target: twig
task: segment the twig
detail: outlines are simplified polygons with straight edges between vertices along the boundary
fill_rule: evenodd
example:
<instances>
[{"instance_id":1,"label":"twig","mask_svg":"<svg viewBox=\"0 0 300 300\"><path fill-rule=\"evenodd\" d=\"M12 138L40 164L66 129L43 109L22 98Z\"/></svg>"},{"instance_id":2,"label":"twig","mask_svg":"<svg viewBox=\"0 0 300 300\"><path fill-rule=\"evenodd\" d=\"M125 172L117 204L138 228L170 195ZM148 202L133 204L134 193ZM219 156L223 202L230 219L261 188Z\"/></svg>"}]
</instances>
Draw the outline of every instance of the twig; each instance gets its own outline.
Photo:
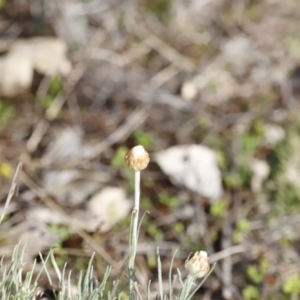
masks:
<instances>
[{"instance_id":1,"label":"twig","mask_svg":"<svg viewBox=\"0 0 300 300\"><path fill-rule=\"evenodd\" d=\"M182 111L191 111L195 109L195 105L193 103L189 103L178 96L170 94L170 93L162 89L153 89L146 87L144 87L138 91L132 90L132 93L136 99L148 104L156 104L154 103L164 104L168 105Z\"/></svg>"},{"instance_id":2,"label":"twig","mask_svg":"<svg viewBox=\"0 0 300 300\"><path fill-rule=\"evenodd\" d=\"M143 299L143 298L139 291L139 286L137 282L134 282L134 288L137 294L141 300Z\"/></svg>"},{"instance_id":3,"label":"twig","mask_svg":"<svg viewBox=\"0 0 300 300\"><path fill-rule=\"evenodd\" d=\"M145 39L144 43L150 47L156 50L166 59L173 63L179 68L184 70L190 72L194 71L196 68L194 64L192 61L185 57L172 47L163 41L158 37L154 35L149 32L150 36Z\"/></svg>"},{"instance_id":4,"label":"twig","mask_svg":"<svg viewBox=\"0 0 300 300\"><path fill-rule=\"evenodd\" d=\"M226 257L241 253L245 252L245 251L250 249L248 248L247 250L246 246L242 245L235 245L237 246L229 247L218 252L210 255L210 258L211 262L215 262L226 258Z\"/></svg>"},{"instance_id":5,"label":"twig","mask_svg":"<svg viewBox=\"0 0 300 300\"><path fill-rule=\"evenodd\" d=\"M147 119L149 115L149 111L147 110L148 106L141 107L143 108L138 108L133 112L129 115L125 123L124 123L105 139L94 146L93 150L85 157L79 156L81 157L74 157L70 159L65 161L61 167L68 168L74 167L78 165L93 159L103 152L105 150L116 143L126 139L133 131L137 128ZM43 162L44 167L49 162Z\"/></svg>"},{"instance_id":6,"label":"twig","mask_svg":"<svg viewBox=\"0 0 300 300\"><path fill-rule=\"evenodd\" d=\"M4 206L0 220L0 225L2 222L9 205L12 198L15 193L17 186L17 180L20 172L22 168L22 163L20 162L17 167L16 171L13 178L9 192Z\"/></svg>"}]
</instances>

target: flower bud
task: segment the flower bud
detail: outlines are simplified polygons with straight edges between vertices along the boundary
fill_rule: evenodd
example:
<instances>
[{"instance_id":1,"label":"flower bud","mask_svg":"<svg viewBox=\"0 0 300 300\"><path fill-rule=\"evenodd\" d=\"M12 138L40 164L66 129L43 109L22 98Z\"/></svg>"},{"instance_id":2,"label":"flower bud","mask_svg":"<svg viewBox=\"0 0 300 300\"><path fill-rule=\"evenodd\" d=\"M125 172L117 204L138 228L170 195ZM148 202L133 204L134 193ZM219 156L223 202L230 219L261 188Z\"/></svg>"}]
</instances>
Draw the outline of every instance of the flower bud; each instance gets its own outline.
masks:
<instances>
[{"instance_id":1,"label":"flower bud","mask_svg":"<svg viewBox=\"0 0 300 300\"><path fill-rule=\"evenodd\" d=\"M150 160L148 152L147 153L143 146L139 145L134 147L127 153L125 157L125 161L127 165L131 170L138 171L142 170L146 168Z\"/></svg>"},{"instance_id":2,"label":"flower bud","mask_svg":"<svg viewBox=\"0 0 300 300\"><path fill-rule=\"evenodd\" d=\"M204 277L209 271L210 269L210 265L209 258L206 251L197 251L191 258L190 254L189 256L185 262L185 267L189 274L193 276L193 277L200 278Z\"/></svg>"}]
</instances>

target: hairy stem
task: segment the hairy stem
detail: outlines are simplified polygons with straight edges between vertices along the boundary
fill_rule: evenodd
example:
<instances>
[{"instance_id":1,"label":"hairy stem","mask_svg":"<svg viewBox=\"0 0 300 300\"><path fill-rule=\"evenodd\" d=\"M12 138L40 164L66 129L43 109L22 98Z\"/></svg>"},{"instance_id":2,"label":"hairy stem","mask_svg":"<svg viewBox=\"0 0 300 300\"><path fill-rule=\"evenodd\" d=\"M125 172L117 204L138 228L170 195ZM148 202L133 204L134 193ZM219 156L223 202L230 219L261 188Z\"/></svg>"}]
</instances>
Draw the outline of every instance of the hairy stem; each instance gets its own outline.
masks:
<instances>
[{"instance_id":1,"label":"hairy stem","mask_svg":"<svg viewBox=\"0 0 300 300\"><path fill-rule=\"evenodd\" d=\"M136 171L134 172L135 194L134 201L134 205L132 213L131 235L130 243L130 247L129 268L129 284L130 296L130 300L134 300L134 270L135 258L137 249L138 231L139 206L140 202L140 171Z\"/></svg>"}]
</instances>

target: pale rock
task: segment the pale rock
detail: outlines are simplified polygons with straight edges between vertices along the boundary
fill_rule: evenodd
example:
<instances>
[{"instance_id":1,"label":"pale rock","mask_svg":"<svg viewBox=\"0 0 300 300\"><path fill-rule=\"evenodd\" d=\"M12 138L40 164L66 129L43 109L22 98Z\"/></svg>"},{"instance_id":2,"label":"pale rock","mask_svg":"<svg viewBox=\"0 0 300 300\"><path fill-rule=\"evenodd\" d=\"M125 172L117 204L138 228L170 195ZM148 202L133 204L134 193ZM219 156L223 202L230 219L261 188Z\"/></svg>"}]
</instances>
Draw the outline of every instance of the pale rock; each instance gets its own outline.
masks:
<instances>
[{"instance_id":1,"label":"pale rock","mask_svg":"<svg viewBox=\"0 0 300 300\"><path fill-rule=\"evenodd\" d=\"M181 88L181 95L183 99L190 101L194 99L197 94L198 90L196 84L192 81L187 81L185 82L184 82Z\"/></svg>"},{"instance_id":2,"label":"pale rock","mask_svg":"<svg viewBox=\"0 0 300 300\"><path fill-rule=\"evenodd\" d=\"M12 53L7 55L0 58L0 95L7 97L12 97L18 94L22 94L24 92L29 89L33 78L33 68L32 63L27 54L21 53Z\"/></svg>"},{"instance_id":3,"label":"pale rock","mask_svg":"<svg viewBox=\"0 0 300 300\"><path fill-rule=\"evenodd\" d=\"M89 230L94 231L98 228L101 232L105 232L109 230L118 222L125 218L129 213L132 207L133 203L128 198L127 200L125 192L122 188L114 187L106 187L96 194L88 201L87 205L89 213L89 221L85 225Z\"/></svg>"},{"instance_id":4,"label":"pale rock","mask_svg":"<svg viewBox=\"0 0 300 300\"><path fill-rule=\"evenodd\" d=\"M71 70L71 64L66 55L67 49L65 42L59 39L50 37L23 39L18 39L12 43L7 54L0 57L0 95L8 97L13 97L21 94L29 90L33 79L33 74L35 70L45 76L54 76L58 75L65 76L69 74Z\"/></svg>"},{"instance_id":5,"label":"pale rock","mask_svg":"<svg viewBox=\"0 0 300 300\"><path fill-rule=\"evenodd\" d=\"M255 159L254 158L251 162L250 167L253 175L252 177L251 184L251 188L253 192L260 192L262 187L263 182L266 180L270 173L270 168L266 161Z\"/></svg>"},{"instance_id":6,"label":"pale rock","mask_svg":"<svg viewBox=\"0 0 300 300\"><path fill-rule=\"evenodd\" d=\"M29 59L31 60L33 68L38 72L44 75L52 76L59 75L67 75L71 70L71 65L69 61L66 57L67 47L64 41L57 38L53 38L47 37L43 38L39 36L38 38L24 39L18 40L14 42L11 48L10 52L15 53L27 53Z\"/></svg>"},{"instance_id":7,"label":"pale rock","mask_svg":"<svg viewBox=\"0 0 300 300\"><path fill-rule=\"evenodd\" d=\"M221 177L221 173L217 165L215 154L213 150L201 145L193 145L175 146L156 153L154 157L155 160L161 168L164 173L170 177L170 178L175 184L183 186L211 200L211 202L217 202L222 195L223 191Z\"/></svg>"},{"instance_id":8,"label":"pale rock","mask_svg":"<svg viewBox=\"0 0 300 300\"><path fill-rule=\"evenodd\" d=\"M285 138L285 133L284 129L280 126L275 124L266 124L264 127L264 140L265 144L269 147L274 147L274 146Z\"/></svg>"}]
</instances>

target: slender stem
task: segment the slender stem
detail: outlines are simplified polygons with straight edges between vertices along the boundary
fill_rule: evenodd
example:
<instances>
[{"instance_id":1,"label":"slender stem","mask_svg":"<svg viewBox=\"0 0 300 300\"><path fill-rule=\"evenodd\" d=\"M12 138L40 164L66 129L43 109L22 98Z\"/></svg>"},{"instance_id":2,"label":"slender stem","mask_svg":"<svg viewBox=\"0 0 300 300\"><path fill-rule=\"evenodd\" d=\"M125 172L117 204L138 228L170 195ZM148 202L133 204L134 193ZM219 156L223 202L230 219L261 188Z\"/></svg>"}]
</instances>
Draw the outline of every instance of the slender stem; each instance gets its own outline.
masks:
<instances>
[{"instance_id":1,"label":"slender stem","mask_svg":"<svg viewBox=\"0 0 300 300\"><path fill-rule=\"evenodd\" d=\"M158 275L159 291L159 299L162 300L163 300L163 291L162 274L162 270L161 261L159 253L159 248L157 248L157 261Z\"/></svg>"},{"instance_id":2,"label":"slender stem","mask_svg":"<svg viewBox=\"0 0 300 300\"><path fill-rule=\"evenodd\" d=\"M130 247L129 268L129 284L130 296L130 300L134 300L134 266L136 253L137 249L138 231L138 219L139 215L140 193L140 171L136 171L134 172L135 194L134 201L134 205L132 213L132 219L131 234Z\"/></svg>"},{"instance_id":3,"label":"slender stem","mask_svg":"<svg viewBox=\"0 0 300 300\"><path fill-rule=\"evenodd\" d=\"M134 266L134 262L136 254L137 249L137 245L138 235L137 237L138 229L138 222L139 214L140 194L140 171L135 171L135 178L134 176L135 184L135 190L134 207L135 215L133 221L133 231L132 235L133 241L133 268Z\"/></svg>"}]
</instances>

